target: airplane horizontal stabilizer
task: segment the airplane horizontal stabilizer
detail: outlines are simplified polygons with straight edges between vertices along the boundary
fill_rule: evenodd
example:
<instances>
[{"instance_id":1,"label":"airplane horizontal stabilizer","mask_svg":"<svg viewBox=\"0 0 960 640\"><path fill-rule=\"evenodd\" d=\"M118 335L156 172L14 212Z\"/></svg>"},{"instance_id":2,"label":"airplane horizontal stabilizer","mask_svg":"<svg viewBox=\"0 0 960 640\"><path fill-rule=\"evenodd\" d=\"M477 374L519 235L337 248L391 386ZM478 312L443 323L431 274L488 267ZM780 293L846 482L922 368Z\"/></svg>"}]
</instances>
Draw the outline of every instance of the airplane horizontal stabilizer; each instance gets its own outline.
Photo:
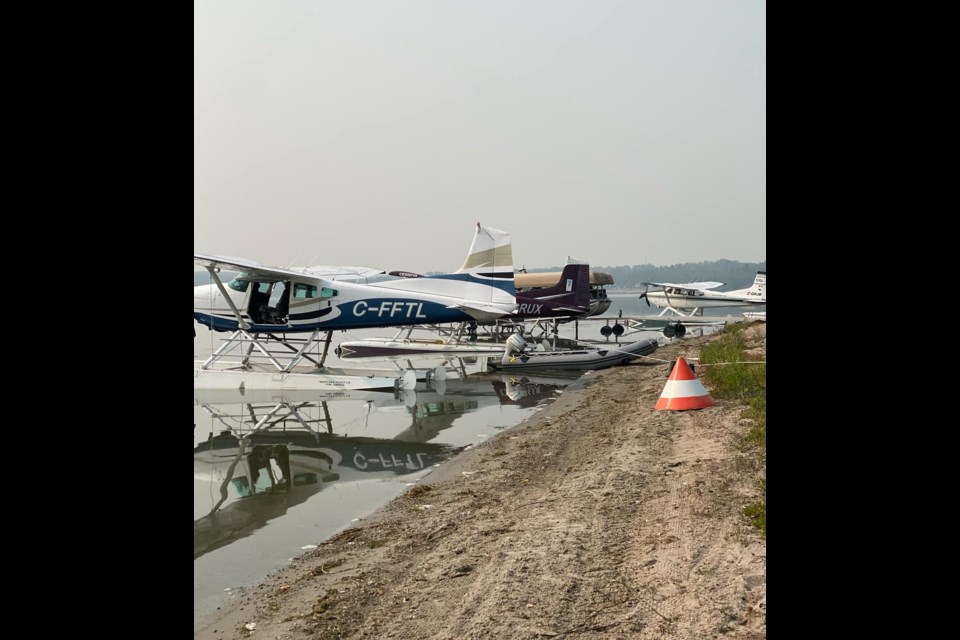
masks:
<instances>
[{"instance_id":1,"label":"airplane horizontal stabilizer","mask_svg":"<svg viewBox=\"0 0 960 640\"><path fill-rule=\"evenodd\" d=\"M474 303L460 303L462 304L449 305L447 308L460 310L477 320L490 320L514 313L517 309L517 305L485 305Z\"/></svg>"}]
</instances>

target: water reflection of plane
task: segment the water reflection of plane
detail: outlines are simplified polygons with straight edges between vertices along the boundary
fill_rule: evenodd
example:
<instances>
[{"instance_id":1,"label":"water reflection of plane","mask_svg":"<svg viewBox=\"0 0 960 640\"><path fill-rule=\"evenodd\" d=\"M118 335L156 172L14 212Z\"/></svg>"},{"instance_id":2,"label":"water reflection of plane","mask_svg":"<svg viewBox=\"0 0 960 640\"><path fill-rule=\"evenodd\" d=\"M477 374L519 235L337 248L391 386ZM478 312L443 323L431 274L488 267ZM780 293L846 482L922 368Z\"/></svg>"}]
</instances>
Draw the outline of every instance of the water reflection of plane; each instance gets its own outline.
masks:
<instances>
[{"instance_id":1,"label":"water reflection of plane","mask_svg":"<svg viewBox=\"0 0 960 640\"><path fill-rule=\"evenodd\" d=\"M379 404L393 404L402 403L405 390L322 389L277 389L259 388L245 389L241 388L231 389L226 388L208 389L194 388L194 398L196 403L202 405L225 405L257 403L316 404L326 401L351 400L365 402L375 402Z\"/></svg>"},{"instance_id":2,"label":"water reflection of plane","mask_svg":"<svg viewBox=\"0 0 960 640\"><path fill-rule=\"evenodd\" d=\"M194 521L195 558L249 535L322 490L325 485L337 481L371 479L415 473L440 463L457 453L461 448L442 444L364 437L341 436L333 433L328 401L291 400L291 392L282 392L284 397L268 399L260 405L250 396L245 404L203 404L203 409L225 428L194 447L194 478L212 484L220 494L209 512ZM402 398L389 397L364 400L403 405ZM324 417L311 417L320 409Z\"/></svg>"},{"instance_id":3,"label":"water reflection of plane","mask_svg":"<svg viewBox=\"0 0 960 640\"><path fill-rule=\"evenodd\" d=\"M434 383L433 388L415 391L407 402L412 421L409 427L397 435L394 439L412 442L427 442L437 437L441 431L448 428L465 413L490 405L517 405L524 408L529 408L554 397L558 391L581 376L578 372L565 376L526 376L495 374L472 374L463 378L448 379ZM491 387L495 394L491 395Z\"/></svg>"}]
</instances>

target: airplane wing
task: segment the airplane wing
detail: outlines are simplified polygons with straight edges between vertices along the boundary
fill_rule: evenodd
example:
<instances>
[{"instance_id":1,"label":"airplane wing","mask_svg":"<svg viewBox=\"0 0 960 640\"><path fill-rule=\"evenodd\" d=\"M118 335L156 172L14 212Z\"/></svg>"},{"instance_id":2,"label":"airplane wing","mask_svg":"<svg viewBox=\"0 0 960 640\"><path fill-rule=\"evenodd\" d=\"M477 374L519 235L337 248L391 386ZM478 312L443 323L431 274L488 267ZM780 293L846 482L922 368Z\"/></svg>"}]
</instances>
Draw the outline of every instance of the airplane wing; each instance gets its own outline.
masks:
<instances>
[{"instance_id":1,"label":"airplane wing","mask_svg":"<svg viewBox=\"0 0 960 640\"><path fill-rule=\"evenodd\" d=\"M489 320L496 319L514 312L518 309L517 304L511 305L487 305L472 302L450 305L446 308L458 309L478 320Z\"/></svg>"},{"instance_id":2,"label":"airplane wing","mask_svg":"<svg viewBox=\"0 0 960 640\"><path fill-rule=\"evenodd\" d=\"M301 275L296 272L276 267L267 267L260 263L251 260L226 256L217 256L194 253L194 263L203 267L224 268L229 270L245 272L266 277L285 279L293 275Z\"/></svg>"},{"instance_id":3,"label":"airplane wing","mask_svg":"<svg viewBox=\"0 0 960 640\"><path fill-rule=\"evenodd\" d=\"M726 284L722 282L704 281L706 282L678 283L654 282L646 282L641 283L648 286L669 287L674 287L688 289L710 290Z\"/></svg>"},{"instance_id":4,"label":"airplane wing","mask_svg":"<svg viewBox=\"0 0 960 640\"><path fill-rule=\"evenodd\" d=\"M237 270L249 268L261 268L265 266L260 263L246 259L227 256L217 256L194 253L194 264L206 267L231 267L231 270Z\"/></svg>"},{"instance_id":5,"label":"airplane wing","mask_svg":"<svg viewBox=\"0 0 960 640\"><path fill-rule=\"evenodd\" d=\"M318 265L309 267L303 271L310 275L331 280L350 281L365 279L377 275L385 274L385 270L359 266L335 266Z\"/></svg>"},{"instance_id":6,"label":"airplane wing","mask_svg":"<svg viewBox=\"0 0 960 640\"><path fill-rule=\"evenodd\" d=\"M301 276L305 275L330 280L357 280L384 273L384 271L367 267L335 266L317 266L300 269L289 269L278 267L268 267L258 262L241 258L225 256L216 256L204 254L194 254L194 260L195 264L206 267L223 268L236 271L240 271L267 278L287 279L292 276Z\"/></svg>"}]
</instances>

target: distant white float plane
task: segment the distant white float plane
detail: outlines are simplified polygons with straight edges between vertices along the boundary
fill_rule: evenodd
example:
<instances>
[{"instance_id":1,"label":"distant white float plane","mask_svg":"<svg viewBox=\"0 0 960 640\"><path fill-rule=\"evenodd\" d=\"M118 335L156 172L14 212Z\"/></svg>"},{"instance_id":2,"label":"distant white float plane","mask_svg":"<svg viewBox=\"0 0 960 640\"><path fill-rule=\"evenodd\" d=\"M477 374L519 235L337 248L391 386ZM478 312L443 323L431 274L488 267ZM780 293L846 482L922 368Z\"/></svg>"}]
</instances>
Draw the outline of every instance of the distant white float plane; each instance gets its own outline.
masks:
<instances>
[{"instance_id":1,"label":"distant white float plane","mask_svg":"<svg viewBox=\"0 0 960 640\"><path fill-rule=\"evenodd\" d=\"M702 309L708 307L752 307L766 304L765 286L766 280L765 271L758 271L754 283L749 288L726 292L712 291L725 283L719 282L667 283L643 282L649 289L639 296L648 303L664 309L660 315L670 312L687 317L697 315L703 316ZM650 290L649 287L659 287L659 290Z\"/></svg>"}]
</instances>

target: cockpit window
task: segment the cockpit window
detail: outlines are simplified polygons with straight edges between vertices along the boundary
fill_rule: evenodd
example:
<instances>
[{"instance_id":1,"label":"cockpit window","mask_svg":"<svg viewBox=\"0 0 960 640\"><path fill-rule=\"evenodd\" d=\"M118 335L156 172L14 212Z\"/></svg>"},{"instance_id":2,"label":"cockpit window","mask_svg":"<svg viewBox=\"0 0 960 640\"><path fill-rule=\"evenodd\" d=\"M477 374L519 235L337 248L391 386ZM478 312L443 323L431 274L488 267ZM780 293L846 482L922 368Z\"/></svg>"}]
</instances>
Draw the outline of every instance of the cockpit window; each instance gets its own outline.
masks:
<instances>
[{"instance_id":1,"label":"cockpit window","mask_svg":"<svg viewBox=\"0 0 960 640\"><path fill-rule=\"evenodd\" d=\"M321 297L323 298L338 297L338 291L331 288L325 287L321 289Z\"/></svg>"},{"instance_id":2,"label":"cockpit window","mask_svg":"<svg viewBox=\"0 0 960 640\"><path fill-rule=\"evenodd\" d=\"M313 285L310 285L299 283L294 284L294 298L302 299L313 298L317 297L317 287Z\"/></svg>"},{"instance_id":3,"label":"cockpit window","mask_svg":"<svg viewBox=\"0 0 960 640\"><path fill-rule=\"evenodd\" d=\"M230 288L240 292L244 292L248 289L249 281L238 279L240 278L235 278L229 282L228 285Z\"/></svg>"}]
</instances>

